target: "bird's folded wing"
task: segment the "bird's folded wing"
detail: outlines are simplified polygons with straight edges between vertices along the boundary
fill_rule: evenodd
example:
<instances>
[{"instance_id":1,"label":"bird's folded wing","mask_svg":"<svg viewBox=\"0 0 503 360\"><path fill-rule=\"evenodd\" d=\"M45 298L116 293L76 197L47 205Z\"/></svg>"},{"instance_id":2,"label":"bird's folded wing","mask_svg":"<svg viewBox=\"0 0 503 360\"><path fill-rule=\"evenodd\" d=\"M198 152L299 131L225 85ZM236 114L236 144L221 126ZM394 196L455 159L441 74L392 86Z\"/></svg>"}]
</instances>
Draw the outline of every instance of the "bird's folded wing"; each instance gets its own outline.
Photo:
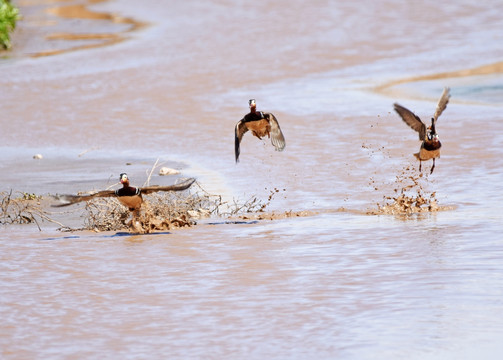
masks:
<instances>
[{"instance_id":1,"label":"bird's folded wing","mask_svg":"<svg viewBox=\"0 0 503 360\"><path fill-rule=\"evenodd\" d=\"M269 121L271 128L271 141L273 145L277 151L281 151L285 148L286 144L284 136L282 132L278 121L275 116L271 113L265 113L265 118L266 116L269 120Z\"/></svg>"},{"instance_id":2,"label":"bird's folded wing","mask_svg":"<svg viewBox=\"0 0 503 360\"><path fill-rule=\"evenodd\" d=\"M53 207L62 207L71 205L80 202L84 201L88 201L94 198L99 197L111 197L116 195L114 190L106 190L100 191L95 193L82 195L59 195L53 196L61 203L50 205Z\"/></svg>"},{"instance_id":3,"label":"bird's folded wing","mask_svg":"<svg viewBox=\"0 0 503 360\"><path fill-rule=\"evenodd\" d=\"M141 188L141 193L145 194L149 194L154 192L165 191L182 191L188 189L195 181L194 177L181 183L167 186L159 186L155 185Z\"/></svg>"},{"instance_id":4,"label":"bird's folded wing","mask_svg":"<svg viewBox=\"0 0 503 360\"><path fill-rule=\"evenodd\" d=\"M421 120L421 119L412 112L406 108L396 103L394 105L394 110L399 114L403 121L413 129L419 133L419 140L424 140L426 135L426 128L425 124Z\"/></svg>"}]
</instances>

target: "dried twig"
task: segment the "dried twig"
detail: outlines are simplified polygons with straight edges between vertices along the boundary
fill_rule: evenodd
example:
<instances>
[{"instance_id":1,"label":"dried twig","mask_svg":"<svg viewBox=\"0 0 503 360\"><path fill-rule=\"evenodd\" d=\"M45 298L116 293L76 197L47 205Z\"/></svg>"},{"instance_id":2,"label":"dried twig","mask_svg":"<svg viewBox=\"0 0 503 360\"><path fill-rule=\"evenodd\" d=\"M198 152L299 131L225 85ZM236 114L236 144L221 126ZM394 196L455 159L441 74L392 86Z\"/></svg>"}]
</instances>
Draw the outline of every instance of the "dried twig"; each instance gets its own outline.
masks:
<instances>
[{"instance_id":1,"label":"dried twig","mask_svg":"<svg viewBox=\"0 0 503 360\"><path fill-rule=\"evenodd\" d=\"M41 229L38 219L43 220L49 220L47 213L42 208L40 202L41 197L33 194L21 193L19 197L13 198L11 189L10 193L0 192L0 224L22 224L35 223L40 231Z\"/></svg>"},{"instance_id":2,"label":"dried twig","mask_svg":"<svg viewBox=\"0 0 503 360\"><path fill-rule=\"evenodd\" d=\"M159 158L157 158L156 161L152 167L149 173L148 174L147 180L146 181L143 186L148 186L150 184L150 180L152 176L154 169L156 168L159 161Z\"/></svg>"}]
</instances>

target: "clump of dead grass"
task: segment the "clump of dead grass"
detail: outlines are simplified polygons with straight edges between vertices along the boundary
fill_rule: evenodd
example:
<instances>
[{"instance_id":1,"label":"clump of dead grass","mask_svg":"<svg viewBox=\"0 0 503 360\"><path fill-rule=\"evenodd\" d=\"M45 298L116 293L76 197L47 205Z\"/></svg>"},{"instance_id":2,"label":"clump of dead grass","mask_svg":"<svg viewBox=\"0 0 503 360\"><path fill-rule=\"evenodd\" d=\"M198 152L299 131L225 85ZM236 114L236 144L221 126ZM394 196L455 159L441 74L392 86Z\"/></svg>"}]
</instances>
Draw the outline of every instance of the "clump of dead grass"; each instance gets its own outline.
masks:
<instances>
[{"instance_id":1,"label":"clump of dead grass","mask_svg":"<svg viewBox=\"0 0 503 360\"><path fill-rule=\"evenodd\" d=\"M13 192L0 192L0 224L36 224L41 231L40 222L47 221L60 225L59 230L69 232L87 230L99 232L104 231L119 231L123 230L141 233L170 230L194 226L199 219L211 217L228 217L254 213L263 213L273 200L274 195L278 193L278 189L271 190L265 201L256 196L252 196L246 200L233 199L229 201L224 200L222 196L209 193L196 181L190 189L177 192L160 192L142 196L144 200L139 216L133 222L131 212L114 198L95 198L85 203L83 217L84 226L80 228L74 228L65 225L53 219L54 213L45 210L48 201L41 196L33 194L21 193L17 196L13 196ZM75 208L64 212L55 213L60 216L67 214L74 213Z\"/></svg>"},{"instance_id":2,"label":"clump of dead grass","mask_svg":"<svg viewBox=\"0 0 503 360\"><path fill-rule=\"evenodd\" d=\"M176 228L189 227L195 224L195 218L208 215L214 212L215 203L216 199L212 201L209 196L202 196L197 193L193 193L189 191L181 192L161 192L142 196L144 200L139 216L135 219L135 223L132 222L131 212L123 206L114 198L98 198L87 202L85 208L87 214L84 221L85 225L85 230L104 231L113 231L129 229L138 232L150 232L158 230L170 230Z\"/></svg>"},{"instance_id":3,"label":"clump of dead grass","mask_svg":"<svg viewBox=\"0 0 503 360\"><path fill-rule=\"evenodd\" d=\"M49 213L45 210L42 204L42 197L37 195L23 192L17 192L13 194L12 190L8 192L0 192L0 225L21 224L35 224L41 231L40 222L47 221L55 223L63 227L63 225L51 218Z\"/></svg>"},{"instance_id":4,"label":"clump of dead grass","mask_svg":"<svg viewBox=\"0 0 503 360\"><path fill-rule=\"evenodd\" d=\"M207 192L197 181L190 189L180 192L162 192L146 195L139 216L133 219L129 210L122 206L115 198L99 198L86 202L84 228L80 229L66 229L70 231L79 230L106 231L114 231L127 230L139 233L148 233L156 231L163 231L194 226L198 219L210 217L227 217L247 213L263 212L271 202L278 189L271 190L267 200L263 201L254 195L245 201L235 200L225 201L221 195L214 195Z\"/></svg>"}]
</instances>

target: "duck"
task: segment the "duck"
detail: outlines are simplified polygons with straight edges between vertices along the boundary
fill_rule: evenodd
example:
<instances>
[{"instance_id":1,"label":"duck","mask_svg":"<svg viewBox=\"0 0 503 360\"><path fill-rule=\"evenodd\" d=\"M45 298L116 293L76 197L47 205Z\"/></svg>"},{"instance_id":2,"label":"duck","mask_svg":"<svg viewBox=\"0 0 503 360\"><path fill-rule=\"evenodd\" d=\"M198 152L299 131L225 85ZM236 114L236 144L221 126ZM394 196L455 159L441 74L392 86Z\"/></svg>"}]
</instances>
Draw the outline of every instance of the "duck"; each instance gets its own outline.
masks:
<instances>
[{"instance_id":1,"label":"duck","mask_svg":"<svg viewBox=\"0 0 503 360\"><path fill-rule=\"evenodd\" d=\"M83 195L59 195L55 198L60 201L60 203L51 205L54 207L62 207L67 206L84 201L88 201L94 198L103 197L115 197L120 203L131 211L133 216L133 220L139 216L141 207L143 202L142 194L148 194L161 191L182 191L188 189L195 181L195 179L191 178L179 184L164 186L153 185L141 188L130 186L129 176L125 173L121 173L119 180L123 187L116 190L105 190Z\"/></svg>"},{"instance_id":2,"label":"duck","mask_svg":"<svg viewBox=\"0 0 503 360\"><path fill-rule=\"evenodd\" d=\"M250 112L244 116L241 120L239 120L235 127L235 159L237 164L239 162L240 148L240 144L245 133L249 131L256 137L261 140L266 134L271 140L272 145L274 146L276 151L282 151L285 147L286 143L277 118L271 113L259 111L256 110L256 99L250 99L249 104Z\"/></svg>"},{"instance_id":3,"label":"duck","mask_svg":"<svg viewBox=\"0 0 503 360\"><path fill-rule=\"evenodd\" d=\"M406 124L418 133L421 143L419 152L413 155L420 161L419 170L421 173L421 167L422 161L427 161L431 159L433 162L430 172L432 174L435 167L435 159L440 157L440 150L442 145L439 139L439 135L436 131L436 123L439 117L446 108L450 98L450 89L445 87L439 100L434 114L431 120L431 125L427 127L420 118L411 111L404 107L394 102L394 109Z\"/></svg>"}]
</instances>

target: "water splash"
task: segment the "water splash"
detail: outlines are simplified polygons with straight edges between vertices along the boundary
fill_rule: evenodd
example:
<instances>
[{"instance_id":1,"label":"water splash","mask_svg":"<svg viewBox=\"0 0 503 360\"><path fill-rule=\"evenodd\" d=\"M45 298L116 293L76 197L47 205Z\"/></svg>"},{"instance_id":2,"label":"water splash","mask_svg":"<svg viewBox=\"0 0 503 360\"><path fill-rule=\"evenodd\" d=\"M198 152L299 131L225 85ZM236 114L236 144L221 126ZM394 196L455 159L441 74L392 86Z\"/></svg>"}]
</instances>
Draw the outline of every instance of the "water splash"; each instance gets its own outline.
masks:
<instances>
[{"instance_id":1,"label":"water splash","mask_svg":"<svg viewBox=\"0 0 503 360\"><path fill-rule=\"evenodd\" d=\"M406 165L399 173L391 185L392 190L392 195L384 194L382 202L376 204L376 208L368 211L367 214L372 215L401 215L408 216L420 213L429 213L447 210L451 210L452 207L439 205L435 191L430 190L429 176L420 172L414 167L410 165ZM380 190L376 187L376 191Z\"/></svg>"}]
</instances>

